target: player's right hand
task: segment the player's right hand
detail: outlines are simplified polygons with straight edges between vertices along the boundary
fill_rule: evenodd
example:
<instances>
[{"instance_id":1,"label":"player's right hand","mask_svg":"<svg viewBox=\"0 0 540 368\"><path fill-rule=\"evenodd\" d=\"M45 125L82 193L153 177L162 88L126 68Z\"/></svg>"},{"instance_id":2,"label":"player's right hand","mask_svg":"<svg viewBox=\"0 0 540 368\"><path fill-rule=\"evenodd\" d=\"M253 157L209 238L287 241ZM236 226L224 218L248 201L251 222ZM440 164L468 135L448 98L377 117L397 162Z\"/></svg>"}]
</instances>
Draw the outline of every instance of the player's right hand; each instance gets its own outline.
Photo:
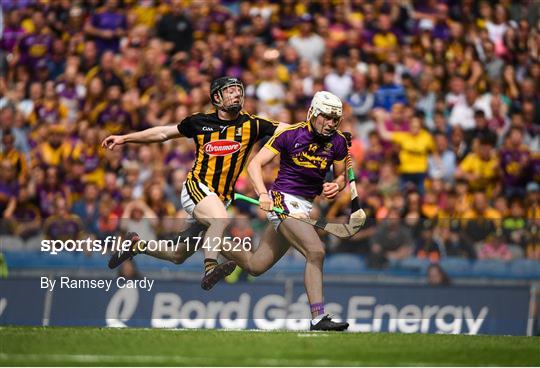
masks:
<instances>
[{"instance_id":1,"label":"player's right hand","mask_svg":"<svg viewBox=\"0 0 540 368\"><path fill-rule=\"evenodd\" d=\"M115 146L123 145L125 142L124 136L112 135L104 139L102 143L102 147L112 150Z\"/></svg>"},{"instance_id":2,"label":"player's right hand","mask_svg":"<svg viewBox=\"0 0 540 368\"><path fill-rule=\"evenodd\" d=\"M262 210L267 211L271 211L273 208L273 201L269 195L267 194L269 193L261 193L259 197L259 205Z\"/></svg>"},{"instance_id":3,"label":"player's right hand","mask_svg":"<svg viewBox=\"0 0 540 368\"><path fill-rule=\"evenodd\" d=\"M342 132L343 136L345 137L347 142L347 146L350 148L352 144L352 134L349 132Z\"/></svg>"}]
</instances>

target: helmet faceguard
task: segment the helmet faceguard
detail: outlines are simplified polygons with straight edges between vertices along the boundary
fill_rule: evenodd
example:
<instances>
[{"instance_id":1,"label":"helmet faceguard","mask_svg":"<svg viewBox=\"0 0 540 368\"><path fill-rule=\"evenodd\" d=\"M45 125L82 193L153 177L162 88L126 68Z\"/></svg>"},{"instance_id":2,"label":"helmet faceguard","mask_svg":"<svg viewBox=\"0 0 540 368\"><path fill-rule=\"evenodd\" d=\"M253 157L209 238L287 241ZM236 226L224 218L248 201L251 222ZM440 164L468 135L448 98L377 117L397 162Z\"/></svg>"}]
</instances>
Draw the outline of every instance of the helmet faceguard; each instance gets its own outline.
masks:
<instances>
[{"instance_id":1,"label":"helmet faceguard","mask_svg":"<svg viewBox=\"0 0 540 368\"><path fill-rule=\"evenodd\" d=\"M328 139L332 137L341 122L343 114L343 106L341 101L338 97L331 93L326 91L319 91L314 95L307 115L307 119L312 128L314 134L318 137L324 139ZM332 119L337 123L331 132L326 133L321 129L316 128L315 121L320 114L327 119Z\"/></svg>"},{"instance_id":2,"label":"helmet faceguard","mask_svg":"<svg viewBox=\"0 0 540 368\"><path fill-rule=\"evenodd\" d=\"M210 98L212 103L215 107L224 111L231 114L236 114L240 112L243 107L244 97L244 87L242 83L238 78L232 77L222 77L213 81L211 85L210 92ZM230 87L239 87L241 91L241 95L238 101L232 101L234 100L223 92Z\"/></svg>"}]
</instances>

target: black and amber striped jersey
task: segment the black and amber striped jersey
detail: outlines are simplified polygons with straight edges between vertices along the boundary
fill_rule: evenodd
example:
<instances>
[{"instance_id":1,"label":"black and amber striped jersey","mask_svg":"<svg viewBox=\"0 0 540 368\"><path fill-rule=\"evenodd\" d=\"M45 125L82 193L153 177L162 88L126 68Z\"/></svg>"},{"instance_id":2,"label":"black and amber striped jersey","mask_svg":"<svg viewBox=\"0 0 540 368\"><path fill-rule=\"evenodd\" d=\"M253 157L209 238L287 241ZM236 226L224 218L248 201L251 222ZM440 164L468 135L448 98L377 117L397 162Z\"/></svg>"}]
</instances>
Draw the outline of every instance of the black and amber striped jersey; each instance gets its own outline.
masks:
<instances>
[{"instance_id":1,"label":"black and amber striped jersey","mask_svg":"<svg viewBox=\"0 0 540 368\"><path fill-rule=\"evenodd\" d=\"M236 120L230 121L219 120L216 112L194 114L185 118L177 127L179 132L184 136L193 139L196 145L196 157L193 167L189 173L187 179L204 184L225 201L230 200L234 193L234 186L245 165L255 143L266 136L272 136L279 123L242 111Z\"/></svg>"}]
</instances>

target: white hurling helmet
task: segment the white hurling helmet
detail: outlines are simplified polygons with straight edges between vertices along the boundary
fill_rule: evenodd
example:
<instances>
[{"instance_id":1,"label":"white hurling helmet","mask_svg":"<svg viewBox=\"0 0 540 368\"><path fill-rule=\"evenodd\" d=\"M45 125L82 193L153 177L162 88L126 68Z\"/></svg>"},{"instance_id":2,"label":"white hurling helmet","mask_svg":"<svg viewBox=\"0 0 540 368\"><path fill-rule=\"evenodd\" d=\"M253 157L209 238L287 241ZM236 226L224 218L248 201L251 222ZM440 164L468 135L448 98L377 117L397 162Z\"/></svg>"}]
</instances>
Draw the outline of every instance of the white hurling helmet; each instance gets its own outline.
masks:
<instances>
[{"instance_id":1,"label":"white hurling helmet","mask_svg":"<svg viewBox=\"0 0 540 368\"><path fill-rule=\"evenodd\" d=\"M343 105L341 101L338 97L331 93L326 91L318 91L314 96L312 100L311 105L308 111L307 119L312 125L313 131L318 135L322 137L327 138L334 134L334 131L327 135L321 133L317 131L313 125L312 119L316 118L319 114L335 119L339 119L340 123L342 118L343 112Z\"/></svg>"}]
</instances>

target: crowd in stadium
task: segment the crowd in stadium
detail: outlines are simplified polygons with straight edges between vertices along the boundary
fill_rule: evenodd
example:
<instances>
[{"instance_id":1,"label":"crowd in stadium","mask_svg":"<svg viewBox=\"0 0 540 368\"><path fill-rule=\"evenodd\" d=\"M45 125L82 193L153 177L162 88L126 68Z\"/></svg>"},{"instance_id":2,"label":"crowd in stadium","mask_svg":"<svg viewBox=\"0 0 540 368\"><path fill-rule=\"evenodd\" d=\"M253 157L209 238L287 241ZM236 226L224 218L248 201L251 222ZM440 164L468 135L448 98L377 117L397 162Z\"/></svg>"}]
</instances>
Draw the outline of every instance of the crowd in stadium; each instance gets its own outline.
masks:
<instances>
[{"instance_id":1,"label":"crowd in stadium","mask_svg":"<svg viewBox=\"0 0 540 368\"><path fill-rule=\"evenodd\" d=\"M104 137L160 125L177 123L190 114L210 109L209 86L212 79L228 74L239 78L245 83L245 111L289 123L304 121L313 93L326 89L345 101L345 116L339 129L353 133L352 148L359 196L369 218L366 227L351 240L327 239L328 251L362 253L372 268L383 268L393 261L415 256L435 262L446 256L482 259L540 258L540 3L536 1L408 0L400 1L324 0L316 1L150 0L30 1L2 1L0 52L0 209L2 234L14 234L26 241L41 236L53 239L78 238L92 233L97 237L136 228L142 238L166 237L177 232L173 218L185 218L179 194L194 157L193 141L185 139L155 145L130 145L111 151L99 147ZM246 204L231 208L237 220L230 232L247 237L266 223L265 215ZM349 215L350 195L345 189L335 202L319 201L314 215L337 221ZM237 192L255 196L246 175L237 182ZM273 182L276 164L264 172L269 183Z\"/></svg>"}]
</instances>

